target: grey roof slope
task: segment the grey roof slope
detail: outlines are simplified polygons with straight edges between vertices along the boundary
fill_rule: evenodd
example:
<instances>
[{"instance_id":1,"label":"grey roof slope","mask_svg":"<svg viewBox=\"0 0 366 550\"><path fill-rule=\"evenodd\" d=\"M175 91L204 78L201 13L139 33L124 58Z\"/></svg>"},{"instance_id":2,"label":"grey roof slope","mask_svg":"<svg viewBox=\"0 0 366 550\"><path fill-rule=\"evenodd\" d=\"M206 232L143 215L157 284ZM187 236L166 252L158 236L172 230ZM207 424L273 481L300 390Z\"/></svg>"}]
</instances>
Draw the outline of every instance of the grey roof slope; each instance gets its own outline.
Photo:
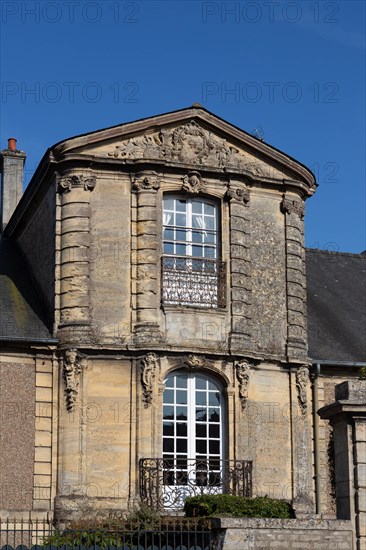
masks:
<instances>
[{"instance_id":1,"label":"grey roof slope","mask_svg":"<svg viewBox=\"0 0 366 550\"><path fill-rule=\"evenodd\" d=\"M52 340L52 337L47 327L45 319L45 315L39 299L27 271L26 266L21 257L21 256L12 240L0 239L0 340L35 341Z\"/></svg>"},{"instance_id":2,"label":"grey roof slope","mask_svg":"<svg viewBox=\"0 0 366 550\"><path fill-rule=\"evenodd\" d=\"M314 249L306 249L308 320L309 357L315 360L358 362L366 362L366 256L359 254L343 253Z\"/></svg>"}]
</instances>

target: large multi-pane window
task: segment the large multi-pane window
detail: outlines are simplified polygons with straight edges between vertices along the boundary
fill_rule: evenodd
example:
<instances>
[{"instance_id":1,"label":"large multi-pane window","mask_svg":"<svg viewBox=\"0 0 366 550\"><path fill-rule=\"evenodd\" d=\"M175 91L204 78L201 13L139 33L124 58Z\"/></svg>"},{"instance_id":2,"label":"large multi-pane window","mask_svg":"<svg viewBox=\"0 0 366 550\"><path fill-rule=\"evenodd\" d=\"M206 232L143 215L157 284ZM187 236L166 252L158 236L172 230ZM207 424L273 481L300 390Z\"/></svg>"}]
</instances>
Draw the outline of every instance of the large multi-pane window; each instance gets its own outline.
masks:
<instances>
[{"instance_id":1,"label":"large multi-pane window","mask_svg":"<svg viewBox=\"0 0 366 550\"><path fill-rule=\"evenodd\" d=\"M207 307L219 307L223 305L223 264L220 260L219 217L217 204L213 201L201 198L189 198L177 195L166 194L163 200L163 249L162 272L162 286L163 302L168 304L191 305Z\"/></svg>"},{"instance_id":2,"label":"large multi-pane window","mask_svg":"<svg viewBox=\"0 0 366 550\"><path fill-rule=\"evenodd\" d=\"M223 417L224 409L223 404L222 389L217 381L212 377L201 374L179 371L171 374L166 379L163 400L163 448L164 470L164 490L167 501L175 499L181 504L181 500L184 496L195 494L195 489L198 489L198 493L205 492L205 488L217 487L217 491L221 492L221 478L220 474L224 452L223 445Z\"/></svg>"}]
</instances>

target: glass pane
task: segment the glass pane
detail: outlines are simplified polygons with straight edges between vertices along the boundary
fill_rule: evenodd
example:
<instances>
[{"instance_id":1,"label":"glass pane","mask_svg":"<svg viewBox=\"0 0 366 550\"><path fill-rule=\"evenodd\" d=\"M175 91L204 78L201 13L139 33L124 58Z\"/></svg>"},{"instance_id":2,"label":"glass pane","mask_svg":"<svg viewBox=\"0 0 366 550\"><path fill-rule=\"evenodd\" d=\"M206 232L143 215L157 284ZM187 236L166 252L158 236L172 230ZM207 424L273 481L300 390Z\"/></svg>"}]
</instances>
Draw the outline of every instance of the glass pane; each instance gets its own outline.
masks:
<instances>
[{"instance_id":1,"label":"glass pane","mask_svg":"<svg viewBox=\"0 0 366 550\"><path fill-rule=\"evenodd\" d=\"M187 439L177 439L176 442L176 451L182 453L186 453L187 451Z\"/></svg>"},{"instance_id":2,"label":"glass pane","mask_svg":"<svg viewBox=\"0 0 366 550\"><path fill-rule=\"evenodd\" d=\"M174 199L172 199L164 198L163 202L164 208L164 210L173 210L174 208Z\"/></svg>"},{"instance_id":3,"label":"glass pane","mask_svg":"<svg viewBox=\"0 0 366 550\"><path fill-rule=\"evenodd\" d=\"M207 393L204 391L197 391L196 394L196 405L207 405Z\"/></svg>"},{"instance_id":4,"label":"glass pane","mask_svg":"<svg viewBox=\"0 0 366 550\"><path fill-rule=\"evenodd\" d=\"M209 425L209 437L212 438L219 438L220 436L220 426L217 424L213 424Z\"/></svg>"},{"instance_id":5,"label":"glass pane","mask_svg":"<svg viewBox=\"0 0 366 550\"><path fill-rule=\"evenodd\" d=\"M187 374L180 374L176 376L176 387L179 388L187 388L187 382L188 378Z\"/></svg>"},{"instance_id":6,"label":"glass pane","mask_svg":"<svg viewBox=\"0 0 366 550\"><path fill-rule=\"evenodd\" d=\"M164 406L163 409L163 418L166 419L171 420L169 419L174 419L174 407L172 406Z\"/></svg>"},{"instance_id":7,"label":"glass pane","mask_svg":"<svg viewBox=\"0 0 366 550\"><path fill-rule=\"evenodd\" d=\"M202 232L194 231L193 230L192 237L192 242L196 243L200 243L204 242L204 235Z\"/></svg>"},{"instance_id":8,"label":"glass pane","mask_svg":"<svg viewBox=\"0 0 366 550\"><path fill-rule=\"evenodd\" d=\"M202 211L202 202L200 201L193 200L192 203L192 212L195 213L199 213L199 215Z\"/></svg>"},{"instance_id":9,"label":"glass pane","mask_svg":"<svg viewBox=\"0 0 366 550\"><path fill-rule=\"evenodd\" d=\"M185 256L186 254L186 245L182 244L176 244L176 254L181 256Z\"/></svg>"},{"instance_id":10,"label":"glass pane","mask_svg":"<svg viewBox=\"0 0 366 550\"><path fill-rule=\"evenodd\" d=\"M205 228L208 229L215 229L215 218L213 217L205 217Z\"/></svg>"},{"instance_id":11,"label":"glass pane","mask_svg":"<svg viewBox=\"0 0 366 550\"><path fill-rule=\"evenodd\" d=\"M176 432L177 436L183 436L181 437L187 436L187 424L185 423L177 423L176 426Z\"/></svg>"},{"instance_id":12,"label":"glass pane","mask_svg":"<svg viewBox=\"0 0 366 550\"><path fill-rule=\"evenodd\" d=\"M209 417L209 421L214 422L219 422L220 420L219 409L210 409Z\"/></svg>"},{"instance_id":13,"label":"glass pane","mask_svg":"<svg viewBox=\"0 0 366 550\"><path fill-rule=\"evenodd\" d=\"M207 450L207 441L205 440L196 440L196 452L200 454L206 454Z\"/></svg>"},{"instance_id":14,"label":"glass pane","mask_svg":"<svg viewBox=\"0 0 366 550\"><path fill-rule=\"evenodd\" d=\"M176 211L179 212L186 212L186 200L182 199L176 199Z\"/></svg>"},{"instance_id":15,"label":"glass pane","mask_svg":"<svg viewBox=\"0 0 366 550\"><path fill-rule=\"evenodd\" d=\"M203 248L202 246L194 245L192 247L192 256L197 257L203 257Z\"/></svg>"},{"instance_id":16,"label":"glass pane","mask_svg":"<svg viewBox=\"0 0 366 550\"><path fill-rule=\"evenodd\" d=\"M184 243L187 239L186 231L182 230L176 230L176 240L179 241L184 241Z\"/></svg>"},{"instance_id":17,"label":"glass pane","mask_svg":"<svg viewBox=\"0 0 366 550\"><path fill-rule=\"evenodd\" d=\"M174 436L174 423L172 422L164 422L163 425L163 435L166 436Z\"/></svg>"},{"instance_id":18,"label":"glass pane","mask_svg":"<svg viewBox=\"0 0 366 550\"><path fill-rule=\"evenodd\" d=\"M219 389L218 385L210 381L208 382L208 386L210 390L214 390L218 391Z\"/></svg>"},{"instance_id":19,"label":"glass pane","mask_svg":"<svg viewBox=\"0 0 366 550\"><path fill-rule=\"evenodd\" d=\"M216 256L216 248L212 247L208 247L206 246L205 248L204 257L209 258L215 258Z\"/></svg>"},{"instance_id":20,"label":"glass pane","mask_svg":"<svg viewBox=\"0 0 366 550\"><path fill-rule=\"evenodd\" d=\"M209 451L210 455L214 454L218 455L220 452L220 442L218 441L210 441L209 444Z\"/></svg>"},{"instance_id":21,"label":"glass pane","mask_svg":"<svg viewBox=\"0 0 366 550\"><path fill-rule=\"evenodd\" d=\"M169 377L165 382L165 386L168 388L170 388L174 386L174 379L173 377Z\"/></svg>"},{"instance_id":22,"label":"glass pane","mask_svg":"<svg viewBox=\"0 0 366 550\"><path fill-rule=\"evenodd\" d=\"M206 437L207 435L207 429L206 424L196 424L196 437Z\"/></svg>"},{"instance_id":23,"label":"glass pane","mask_svg":"<svg viewBox=\"0 0 366 550\"><path fill-rule=\"evenodd\" d=\"M187 420L187 407L185 406L177 406L176 409L176 419L179 420Z\"/></svg>"},{"instance_id":24,"label":"glass pane","mask_svg":"<svg viewBox=\"0 0 366 550\"><path fill-rule=\"evenodd\" d=\"M168 240L174 240L174 230L169 228L170 229L164 229L163 235L163 239Z\"/></svg>"},{"instance_id":25,"label":"glass pane","mask_svg":"<svg viewBox=\"0 0 366 550\"><path fill-rule=\"evenodd\" d=\"M186 216L185 214L181 214L177 213L176 216L176 225L179 226L185 227L186 225Z\"/></svg>"},{"instance_id":26,"label":"glass pane","mask_svg":"<svg viewBox=\"0 0 366 550\"><path fill-rule=\"evenodd\" d=\"M213 205L206 203L204 205L204 213L207 214L212 215L212 217L215 213L215 207Z\"/></svg>"},{"instance_id":27,"label":"glass pane","mask_svg":"<svg viewBox=\"0 0 366 550\"><path fill-rule=\"evenodd\" d=\"M183 390L177 390L176 395L176 404L187 404L187 391Z\"/></svg>"},{"instance_id":28,"label":"glass pane","mask_svg":"<svg viewBox=\"0 0 366 550\"><path fill-rule=\"evenodd\" d=\"M174 390L165 390L164 393L163 399L164 403L173 404L174 404Z\"/></svg>"},{"instance_id":29,"label":"glass pane","mask_svg":"<svg viewBox=\"0 0 366 550\"><path fill-rule=\"evenodd\" d=\"M166 243L165 241L164 246L164 254L173 255L174 253L174 244L172 243Z\"/></svg>"},{"instance_id":30,"label":"glass pane","mask_svg":"<svg viewBox=\"0 0 366 550\"><path fill-rule=\"evenodd\" d=\"M192 227L202 229L202 230L206 228L205 222L205 218L202 217L204 216L194 215L192 217Z\"/></svg>"},{"instance_id":31,"label":"glass pane","mask_svg":"<svg viewBox=\"0 0 366 550\"><path fill-rule=\"evenodd\" d=\"M206 421L207 419L207 413L205 409L201 409L197 408L196 411L196 420L199 421Z\"/></svg>"},{"instance_id":32,"label":"glass pane","mask_svg":"<svg viewBox=\"0 0 366 550\"><path fill-rule=\"evenodd\" d=\"M200 376L196 376L196 388L199 389L206 389L207 385L207 379L204 377Z\"/></svg>"},{"instance_id":33,"label":"glass pane","mask_svg":"<svg viewBox=\"0 0 366 550\"><path fill-rule=\"evenodd\" d=\"M221 394L217 393L210 392L209 395L209 404L215 406L219 405L220 403L220 395Z\"/></svg>"},{"instance_id":34,"label":"glass pane","mask_svg":"<svg viewBox=\"0 0 366 550\"><path fill-rule=\"evenodd\" d=\"M163 452L174 452L174 439L170 438L163 438Z\"/></svg>"},{"instance_id":35,"label":"glass pane","mask_svg":"<svg viewBox=\"0 0 366 550\"><path fill-rule=\"evenodd\" d=\"M203 242L205 243L212 244L216 244L216 234L211 232L204 232L203 235Z\"/></svg>"}]
</instances>

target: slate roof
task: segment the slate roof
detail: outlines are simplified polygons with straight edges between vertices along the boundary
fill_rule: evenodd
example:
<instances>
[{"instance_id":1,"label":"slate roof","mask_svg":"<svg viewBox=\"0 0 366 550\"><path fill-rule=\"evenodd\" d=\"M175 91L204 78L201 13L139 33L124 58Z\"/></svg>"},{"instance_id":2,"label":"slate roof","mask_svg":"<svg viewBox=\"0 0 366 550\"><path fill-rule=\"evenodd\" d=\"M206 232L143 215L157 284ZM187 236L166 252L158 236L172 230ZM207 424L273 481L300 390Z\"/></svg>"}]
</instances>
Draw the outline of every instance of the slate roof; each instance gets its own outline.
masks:
<instances>
[{"instance_id":1,"label":"slate roof","mask_svg":"<svg viewBox=\"0 0 366 550\"><path fill-rule=\"evenodd\" d=\"M315 249L307 249L306 254L307 285L309 357L315 360L358 362L366 362L366 256L362 254L341 253Z\"/></svg>"},{"instance_id":2,"label":"slate roof","mask_svg":"<svg viewBox=\"0 0 366 550\"><path fill-rule=\"evenodd\" d=\"M0 238L0 340L34 341L34 342L53 339L48 329L44 312L41 303L28 274L27 269L16 246L12 241Z\"/></svg>"}]
</instances>

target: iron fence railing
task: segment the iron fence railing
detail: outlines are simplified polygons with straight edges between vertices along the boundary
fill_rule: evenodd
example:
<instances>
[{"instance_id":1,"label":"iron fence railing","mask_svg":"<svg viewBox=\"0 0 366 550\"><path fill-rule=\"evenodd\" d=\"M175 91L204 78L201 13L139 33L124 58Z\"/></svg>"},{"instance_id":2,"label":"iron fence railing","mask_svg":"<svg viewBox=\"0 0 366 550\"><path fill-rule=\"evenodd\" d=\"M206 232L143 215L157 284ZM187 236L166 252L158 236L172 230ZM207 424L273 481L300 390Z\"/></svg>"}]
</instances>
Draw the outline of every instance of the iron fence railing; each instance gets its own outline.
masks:
<instances>
[{"instance_id":1,"label":"iron fence railing","mask_svg":"<svg viewBox=\"0 0 366 550\"><path fill-rule=\"evenodd\" d=\"M46 521L29 521L9 520L1 521L0 530L0 550L181 550L185 549L210 550L212 543L210 524L209 520L204 520L173 517L161 517L153 521L123 521L114 526L89 529L58 529Z\"/></svg>"},{"instance_id":2,"label":"iron fence railing","mask_svg":"<svg viewBox=\"0 0 366 550\"><path fill-rule=\"evenodd\" d=\"M168 305L185 305L212 308L221 308L226 306L226 263L215 259L203 258L199 258L188 256L163 256L161 269L162 289L162 303Z\"/></svg>"},{"instance_id":3,"label":"iron fence railing","mask_svg":"<svg viewBox=\"0 0 366 550\"><path fill-rule=\"evenodd\" d=\"M139 467L139 477L140 497L143 502L150 507L157 510L168 509L178 509L182 508L186 497L204 494L230 494L248 497L252 497L252 461L237 460L201 459L173 458L145 458L140 460Z\"/></svg>"}]
</instances>

